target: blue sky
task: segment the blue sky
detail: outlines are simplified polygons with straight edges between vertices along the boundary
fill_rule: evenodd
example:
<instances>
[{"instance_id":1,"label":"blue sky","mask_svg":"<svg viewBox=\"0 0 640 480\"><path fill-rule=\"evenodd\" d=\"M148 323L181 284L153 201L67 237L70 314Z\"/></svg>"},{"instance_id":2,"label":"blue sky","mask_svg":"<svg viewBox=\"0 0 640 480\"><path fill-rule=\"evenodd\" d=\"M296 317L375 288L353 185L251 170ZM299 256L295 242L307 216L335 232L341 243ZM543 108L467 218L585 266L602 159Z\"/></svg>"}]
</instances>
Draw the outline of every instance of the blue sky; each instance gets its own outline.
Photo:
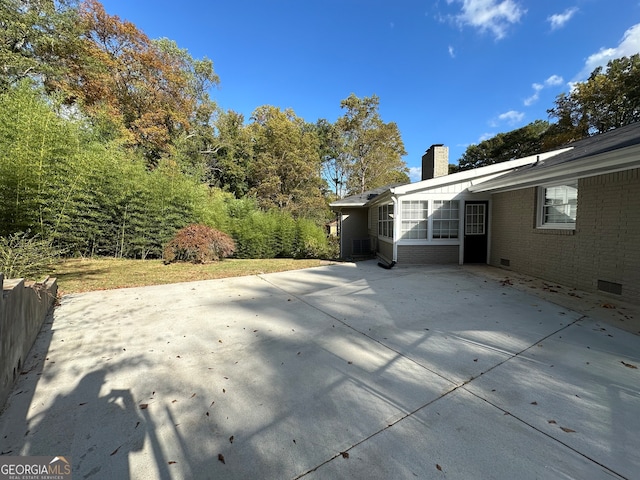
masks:
<instances>
[{"instance_id":1,"label":"blue sky","mask_svg":"<svg viewBox=\"0 0 640 480\"><path fill-rule=\"evenodd\" d=\"M210 57L221 82L211 95L222 108L242 113L247 120L256 107L267 104L290 109L310 123L322 117L332 122L342 115L339 102L353 93L360 97L374 95L380 96L380 111L383 121L397 123L408 154L403 158L412 171L412 180L418 180L422 155L431 144L443 143L450 148L450 163L456 163L468 146L500 133L511 131L538 119L548 120L547 112L558 94L569 91L572 82L585 80L594 68L611 59L640 53L640 0L271 0L103 0L107 13L133 22L151 38L168 37L196 58Z\"/></svg>"}]
</instances>

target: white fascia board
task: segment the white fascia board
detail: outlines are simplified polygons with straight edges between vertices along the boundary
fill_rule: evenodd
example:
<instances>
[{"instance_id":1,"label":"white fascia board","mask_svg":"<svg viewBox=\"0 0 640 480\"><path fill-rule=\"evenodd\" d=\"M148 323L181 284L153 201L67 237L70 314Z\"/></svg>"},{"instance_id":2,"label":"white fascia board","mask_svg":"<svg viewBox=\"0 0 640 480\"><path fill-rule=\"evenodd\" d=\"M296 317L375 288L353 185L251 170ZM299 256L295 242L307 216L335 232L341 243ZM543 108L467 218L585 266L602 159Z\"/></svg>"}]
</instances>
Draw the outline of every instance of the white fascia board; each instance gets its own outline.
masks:
<instances>
[{"instance_id":1,"label":"white fascia board","mask_svg":"<svg viewBox=\"0 0 640 480\"><path fill-rule=\"evenodd\" d=\"M390 189L393 194L404 194L443 186L451 184L460 183L489 176L493 178L498 174L503 174L516 168L531 164L537 161L546 159L564 152L571 149L566 148L540 154L526 157L518 159L502 162L487 166L456 173L397 187Z\"/></svg>"},{"instance_id":2,"label":"white fascia board","mask_svg":"<svg viewBox=\"0 0 640 480\"><path fill-rule=\"evenodd\" d=\"M514 190L535 186L547 183L571 180L616 172L640 167L640 145L635 145L623 148L597 155L524 172L516 177L506 178L498 178L469 187L470 192L498 192Z\"/></svg>"},{"instance_id":3,"label":"white fascia board","mask_svg":"<svg viewBox=\"0 0 640 480\"><path fill-rule=\"evenodd\" d=\"M340 207L345 208L352 207L356 208L358 207L362 207L368 202L357 202L359 203L351 202L345 202L337 201L329 204L329 207L332 208Z\"/></svg>"}]
</instances>

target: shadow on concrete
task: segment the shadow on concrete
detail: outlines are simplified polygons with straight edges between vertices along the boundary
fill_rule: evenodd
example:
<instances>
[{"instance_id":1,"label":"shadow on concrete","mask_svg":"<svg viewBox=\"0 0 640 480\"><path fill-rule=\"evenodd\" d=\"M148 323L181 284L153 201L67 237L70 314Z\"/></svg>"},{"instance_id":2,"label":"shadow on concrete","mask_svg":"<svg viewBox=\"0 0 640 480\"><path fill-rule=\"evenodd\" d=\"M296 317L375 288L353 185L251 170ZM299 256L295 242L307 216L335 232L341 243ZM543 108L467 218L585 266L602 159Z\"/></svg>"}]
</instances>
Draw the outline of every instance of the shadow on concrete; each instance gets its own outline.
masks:
<instances>
[{"instance_id":1,"label":"shadow on concrete","mask_svg":"<svg viewBox=\"0 0 640 480\"><path fill-rule=\"evenodd\" d=\"M628 367L612 392L611 385L589 399L595 384L605 384L614 354L631 364L635 353L613 341L609 351L593 342L589 359L602 371L595 377L570 368L575 353L557 363L569 337L571 349L583 346L595 337L572 337L580 324L589 324L580 315L456 269L426 268L384 270L366 262L353 267L341 265L290 273L77 295L62 304L38 348L41 376L24 403L13 401L0 418L0 445L11 454L70 455L78 477L243 479L248 478L301 478L347 462L364 478L383 478L366 466L377 463L359 451L406 424L427 438L439 412L433 409L463 389L500 418L508 410L512 419L499 432L514 435L496 439L488 429L483 446L518 444L525 451L531 438L522 431L545 432L539 451L553 460L556 455L574 457L574 462L553 467L569 475L576 462L587 469L599 462L623 470L640 462L619 440L635 446L638 429L629 436L617 430L626 423L634 426L634 398L620 402L620 397L634 393L635 372ZM583 422L585 435L568 442L547 422L555 410L572 426L578 417L569 417L577 394L590 400L585 415L597 406L597 421ZM423 451L404 466L397 462L398 474L431 478L436 464L445 464L434 452ZM453 443L473 449L472 439L456 431L437 440L442 447ZM492 474L484 464L470 464L467 473ZM607 452L619 448L628 455L624 465ZM545 473L543 464L532 458L530 475ZM396 452L372 450L382 463ZM591 432L603 440L591 446L585 439ZM519 472L517 462L505 467L515 477ZM540 357L545 348L557 341L548 358ZM532 411L532 400L549 410ZM326 478L341 478L329 469ZM550 402L545 407L541 391Z\"/></svg>"}]
</instances>

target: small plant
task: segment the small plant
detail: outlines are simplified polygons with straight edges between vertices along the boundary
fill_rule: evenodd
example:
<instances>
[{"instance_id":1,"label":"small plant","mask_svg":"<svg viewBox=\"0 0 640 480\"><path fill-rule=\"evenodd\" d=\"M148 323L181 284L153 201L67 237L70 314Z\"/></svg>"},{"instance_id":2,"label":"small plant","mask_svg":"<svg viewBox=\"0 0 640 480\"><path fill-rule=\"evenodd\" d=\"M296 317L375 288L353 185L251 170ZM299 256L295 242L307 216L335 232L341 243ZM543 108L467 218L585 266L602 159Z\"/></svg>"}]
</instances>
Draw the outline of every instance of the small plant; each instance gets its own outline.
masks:
<instances>
[{"instance_id":1,"label":"small plant","mask_svg":"<svg viewBox=\"0 0 640 480\"><path fill-rule=\"evenodd\" d=\"M233 239L228 235L205 225L197 224L193 224L180 229L166 246L164 250L164 259L165 263L170 263L178 261L197 263L206 263L220 260L233 254L235 250L235 244Z\"/></svg>"},{"instance_id":2,"label":"small plant","mask_svg":"<svg viewBox=\"0 0 640 480\"><path fill-rule=\"evenodd\" d=\"M53 247L51 242L40 238L36 235L31 237L29 231L25 232L19 232L12 234L7 237L0 237L0 270L5 276L5 278L24 278L34 280L41 276L45 275L59 257L61 252Z\"/></svg>"}]
</instances>

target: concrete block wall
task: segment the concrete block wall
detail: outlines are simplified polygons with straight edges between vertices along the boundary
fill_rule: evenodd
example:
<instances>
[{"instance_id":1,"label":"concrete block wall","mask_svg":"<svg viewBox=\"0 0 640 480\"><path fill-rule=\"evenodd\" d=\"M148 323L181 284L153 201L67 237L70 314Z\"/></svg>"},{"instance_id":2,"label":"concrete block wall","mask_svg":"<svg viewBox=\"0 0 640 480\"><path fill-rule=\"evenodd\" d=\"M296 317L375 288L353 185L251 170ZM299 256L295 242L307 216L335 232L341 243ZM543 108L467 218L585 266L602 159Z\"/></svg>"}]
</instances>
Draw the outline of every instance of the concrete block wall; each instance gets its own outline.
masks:
<instances>
[{"instance_id":1,"label":"concrete block wall","mask_svg":"<svg viewBox=\"0 0 640 480\"><path fill-rule=\"evenodd\" d=\"M590 292L600 292L611 297L640 304L640 168L626 171L580 179L578 183L578 210L575 230L556 230L536 229L536 188L530 188L493 195L491 222L492 233L490 263L495 266L509 269ZM621 294L604 292L599 288L603 282L621 287Z\"/></svg>"},{"instance_id":2,"label":"concrete block wall","mask_svg":"<svg viewBox=\"0 0 640 480\"><path fill-rule=\"evenodd\" d=\"M0 286L2 290L0 297L0 409L3 407L10 392L23 367L25 359L35 340L49 311L55 302L57 291L57 283L55 278L49 278L42 283L30 284L25 284L24 279L5 280L4 275L0 272Z\"/></svg>"}]
</instances>

